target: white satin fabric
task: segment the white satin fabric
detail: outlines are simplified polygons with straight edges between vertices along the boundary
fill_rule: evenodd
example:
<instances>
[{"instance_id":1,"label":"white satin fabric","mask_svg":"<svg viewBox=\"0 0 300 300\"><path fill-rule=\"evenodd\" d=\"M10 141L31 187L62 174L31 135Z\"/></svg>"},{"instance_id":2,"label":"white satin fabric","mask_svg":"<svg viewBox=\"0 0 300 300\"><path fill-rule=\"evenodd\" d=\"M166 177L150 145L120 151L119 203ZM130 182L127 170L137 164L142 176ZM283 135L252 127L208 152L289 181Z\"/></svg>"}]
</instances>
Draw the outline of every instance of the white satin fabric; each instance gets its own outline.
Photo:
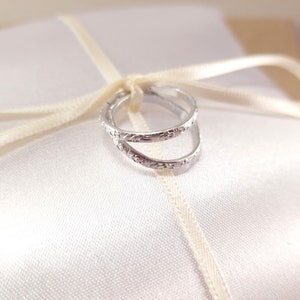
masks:
<instances>
[{"instance_id":1,"label":"white satin fabric","mask_svg":"<svg viewBox=\"0 0 300 300\"><path fill-rule=\"evenodd\" d=\"M208 299L208 294L159 184L151 173L130 163L116 150L94 119L43 138L1 158L0 180L0 299ZM228 107L222 109L202 109L198 120L204 141L201 159L193 168L177 177L200 222L227 281L234 299L296 299L300 297L300 207L299 200L300 150L299 121L286 118L254 114ZM134 8L89 13L78 16L80 20L93 35L123 74L141 73L238 56L242 53L217 12L208 8L187 6L152 8ZM2 109L63 101L97 89L105 83L69 31L60 22L51 20L7 30L0 33L1 48L0 63L0 103ZM282 95L262 73L252 70L216 79L215 82L278 96ZM7 127L12 124L1 122L1 126Z\"/></svg>"}]
</instances>

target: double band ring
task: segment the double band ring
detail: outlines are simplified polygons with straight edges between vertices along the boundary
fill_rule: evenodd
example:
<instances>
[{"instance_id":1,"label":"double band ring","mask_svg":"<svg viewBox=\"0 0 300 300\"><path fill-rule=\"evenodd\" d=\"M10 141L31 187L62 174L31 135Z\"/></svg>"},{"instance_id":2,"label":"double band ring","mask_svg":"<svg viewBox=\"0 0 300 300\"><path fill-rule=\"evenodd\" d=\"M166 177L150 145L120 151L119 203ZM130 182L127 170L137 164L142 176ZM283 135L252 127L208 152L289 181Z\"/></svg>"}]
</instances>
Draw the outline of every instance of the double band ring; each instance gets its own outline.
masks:
<instances>
[{"instance_id":1,"label":"double band ring","mask_svg":"<svg viewBox=\"0 0 300 300\"><path fill-rule=\"evenodd\" d=\"M166 108L176 115L181 118L181 122L177 125L163 130L148 132L137 132L125 130L118 127L114 117L118 110L128 102L130 98L130 94L121 91L115 95L102 111L100 118L102 125L113 140L119 150L135 162L149 168L158 169L174 169L189 164L198 157L200 150L200 138L198 126L196 122L197 112L197 107L194 99L187 93L177 88L151 86L144 89L144 94L156 97L148 97L146 101L157 104ZM145 143L163 141L173 138L190 129L193 135L193 150L187 154L175 159L162 160L150 157L133 148L128 142L141 143ZM170 96L166 91L171 91L171 96L180 97L183 103L188 107L188 111L184 108L176 104L174 100L169 100Z\"/></svg>"}]
</instances>

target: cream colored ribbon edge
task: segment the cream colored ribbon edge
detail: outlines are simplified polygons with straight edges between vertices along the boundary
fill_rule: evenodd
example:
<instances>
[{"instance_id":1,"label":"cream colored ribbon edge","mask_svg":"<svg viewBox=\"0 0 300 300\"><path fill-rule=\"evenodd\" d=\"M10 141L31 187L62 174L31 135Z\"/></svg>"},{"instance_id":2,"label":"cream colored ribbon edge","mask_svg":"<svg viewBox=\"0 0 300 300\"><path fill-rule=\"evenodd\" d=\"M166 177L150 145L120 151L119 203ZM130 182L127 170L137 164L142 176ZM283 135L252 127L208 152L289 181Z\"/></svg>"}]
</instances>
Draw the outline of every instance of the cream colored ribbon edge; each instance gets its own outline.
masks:
<instances>
[{"instance_id":1,"label":"cream colored ribbon edge","mask_svg":"<svg viewBox=\"0 0 300 300\"><path fill-rule=\"evenodd\" d=\"M85 115L94 110L102 104L121 88L131 93L131 100L129 116L133 124L137 130L146 131L148 127L138 110L139 106L143 100L143 87L149 85L158 83L168 85L178 86L190 92L197 98L203 97L225 103L242 105L270 113L298 118L300 117L300 105L295 101L284 101L270 97L248 93L234 89L200 82L195 80L210 78L257 66L277 66L285 69L300 79L300 66L299 62L289 57L280 55L257 55L198 65L140 75L133 75L123 78L92 37L73 16L63 16L59 18L67 25L74 34L109 85L105 88L72 100L44 106L0 111L0 117L9 119L30 118L36 119L0 133L0 149L9 146L18 146L20 141L27 141L52 130L58 129L65 125L71 125L73 121L78 120ZM155 172L177 217L184 234L187 239L192 252L213 299L231 299L230 293L221 271L208 244L203 232L181 190L177 180L172 171L168 170L155 171ZM147 154L162 158L161 152L157 144L147 144L146 149Z\"/></svg>"}]
</instances>

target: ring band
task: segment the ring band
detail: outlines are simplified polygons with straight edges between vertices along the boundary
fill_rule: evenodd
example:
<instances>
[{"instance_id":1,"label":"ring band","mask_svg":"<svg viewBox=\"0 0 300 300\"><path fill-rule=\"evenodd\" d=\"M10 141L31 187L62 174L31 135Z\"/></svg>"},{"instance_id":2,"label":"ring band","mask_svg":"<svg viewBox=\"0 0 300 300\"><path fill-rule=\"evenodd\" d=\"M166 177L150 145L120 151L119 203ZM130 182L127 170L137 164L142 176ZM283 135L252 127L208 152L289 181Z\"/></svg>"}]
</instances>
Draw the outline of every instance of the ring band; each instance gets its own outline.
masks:
<instances>
[{"instance_id":1,"label":"ring band","mask_svg":"<svg viewBox=\"0 0 300 300\"><path fill-rule=\"evenodd\" d=\"M125 101L129 100L131 94L126 94L124 97L124 92L120 91L116 96L115 101L110 103L103 109L100 117L102 125L110 136L118 138L130 142L144 142L142 143L163 141L177 136L181 134L187 130L196 122L197 116L198 111L196 102L194 98L186 92L181 90L177 88L172 88L174 93L175 92L180 95L189 108L188 114L187 113L174 103L174 105L168 101L165 107L169 109L174 111L175 107L186 113L182 121L178 125L163 130L148 132L135 132L122 129L117 127L115 123L110 121L115 112L120 106ZM155 95L162 98L161 93L157 93L153 88L158 88L163 90L164 88L156 86L151 87L147 87L144 91L145 94L150 95Z\"/></svg>"},{"instance_id":2,"label":"ring band","mask_svg":"<svg viewBox=\"0 0 300 300\"><path fill-rule=\"evenodd\" d=\"M176 159L163 160L152 158L144 154L130 146L126 141L118 139L114 139L114 142L119 150L135 162L140 164L146 167L154 169L173 169L182 167L189 164L197 158L200 152L200 138L198 126L195 122L193 127L191 128L195 130L195 135L196 139L193 139L194 143L194 147L192 151L186 155Z\"/></svg>"}]
</instances>

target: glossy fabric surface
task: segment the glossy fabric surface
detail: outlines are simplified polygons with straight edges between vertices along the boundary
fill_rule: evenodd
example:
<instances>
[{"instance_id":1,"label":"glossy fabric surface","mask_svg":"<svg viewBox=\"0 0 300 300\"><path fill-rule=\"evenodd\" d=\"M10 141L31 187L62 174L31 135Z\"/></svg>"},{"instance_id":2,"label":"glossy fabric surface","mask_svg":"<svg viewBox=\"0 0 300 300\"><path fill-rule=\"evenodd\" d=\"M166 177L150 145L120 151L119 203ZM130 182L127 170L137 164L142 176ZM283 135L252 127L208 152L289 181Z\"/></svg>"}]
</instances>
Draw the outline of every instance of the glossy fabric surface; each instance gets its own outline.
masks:
<instances>
[{"instance_id":1,"label":"glossy fabric surface","mask_svg":"<svg viewBox=\"0 0 300 300\"><path fill-rule=\"evenodd\" d=\"M188 249L159 184L151 172L130 163L119 154L94 118L83 123L45 137L14 152L1 157L0 182L1 199L0 204L0 299L123 299L207 299L208 295ZM200 222L228 283L234 299L297 299L300 294L300 205L299 201L300 165L300 122L292 119L255 114L227 107L222 109L204 109L200 111L198 121L204 141L201 160L187 172L179 175L178 179ZM242 53L217 12L208 8L181 7L136 8L88 13L78 17L93 35L123 74L140 73L236 56ZM7 108L65 100L98 89L104 82L68 30L58 21L50 20L3 31L0 35L1 44L0 97L1 108ZM260 72L252 70L220 78L216 82L274 95L282 95ZM11 122L1 122L1 126L9 127Z\"/></svg>"}]
</instances>

